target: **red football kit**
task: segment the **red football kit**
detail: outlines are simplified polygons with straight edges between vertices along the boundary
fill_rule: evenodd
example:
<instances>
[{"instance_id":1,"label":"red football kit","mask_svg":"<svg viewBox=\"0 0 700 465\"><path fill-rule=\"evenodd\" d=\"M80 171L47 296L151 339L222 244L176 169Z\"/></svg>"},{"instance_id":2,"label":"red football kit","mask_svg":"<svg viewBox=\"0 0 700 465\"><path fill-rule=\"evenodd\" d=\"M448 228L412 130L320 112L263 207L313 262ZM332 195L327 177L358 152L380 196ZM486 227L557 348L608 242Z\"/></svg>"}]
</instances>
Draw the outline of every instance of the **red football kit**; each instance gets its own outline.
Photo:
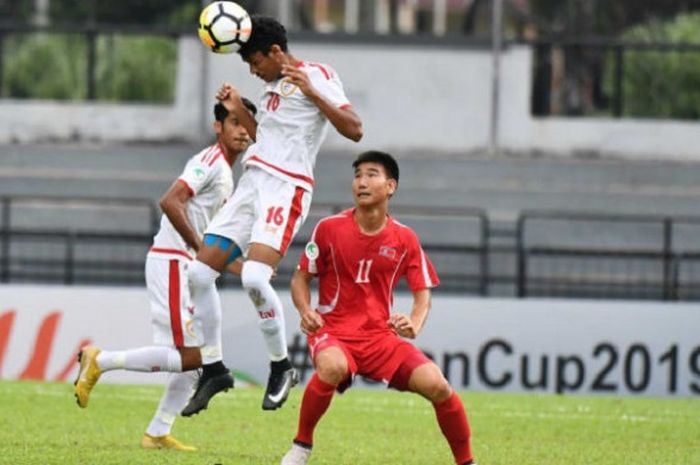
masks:
<instances>
[{"instance_id":1,"label":"red football kit","mask_svg":"<svg viewBox=\"0 0 700 465\"><path fill-rule=\"evenodd\" d=\"M387 323L393 304L393 290L400 279L405 276L411 290L416 291L437 286L439 281L432 264L424 252L414 231L389 217L386 225L378 234L368 235L361 232L353 217L354 209L348 209L342 213L322 219L316 226L300 260L299 268L319 277L319 302L317 310L324 320L324 326L307 338L312 358L322 349L331 345L341 348L347 357L351 375L358 374L387 384L399 390L405 390L411 373L414 368L430 360L411 344L399 337ZM340 387L346 388L352 379Z\"/></svg>"}]
</instances>

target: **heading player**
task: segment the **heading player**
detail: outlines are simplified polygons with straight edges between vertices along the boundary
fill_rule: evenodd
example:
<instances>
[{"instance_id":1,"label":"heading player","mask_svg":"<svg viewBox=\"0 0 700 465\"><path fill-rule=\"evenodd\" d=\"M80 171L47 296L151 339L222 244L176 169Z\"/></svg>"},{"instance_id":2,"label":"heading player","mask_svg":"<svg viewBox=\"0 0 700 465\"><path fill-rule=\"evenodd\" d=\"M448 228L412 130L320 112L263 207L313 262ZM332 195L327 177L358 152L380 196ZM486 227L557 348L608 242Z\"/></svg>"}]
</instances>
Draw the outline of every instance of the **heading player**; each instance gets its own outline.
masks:
<instances>
[{"instance_id":1,"label":"heading player","mask_svg":"<svg viewBox=\"0 0 700 465\"><path fill-rule=\"evenodd\" d=\"M141 441L141 446L148 449L166 448L187 451L196 450L169 435L175 418L185 406L191 396L198 377L196 370L202 365L201 332L221 344L221 306L215 287L212 288L210 314L202 318L191 302L186 270L194 255L201 247L204 230L212 217L231 195L233 190L232 166L239 154L246 150L250 142L249 135L236 116L219 103L214 106L216 143L204 149L188 161L182 173L163 196L160 202L164 215L146 260L146 278L153 328L154 346L119 351L107 351L92 347L84 347L79 355L80 369L75 385L75 396L80 407L87 408L90 392L103 372L119 369L148 372L159 371L172 372L158 408ZM243 105L252 116L256 113L256 106L244 98ZM230 267L234 272L241 267L238 262ZM229 387L233 387L233 378L228 374Z\"/></svg>"},{"instance_id":2,"label":"heading player","mask_svg":"<svg viewBox=\"0 0 700 465\"><path fill-rule=\"evenodd\" d=\"M431 289L438 285L438 278L414 231L388 215L389 200L398 187L399 171L396 161L387 153L372 151L361 154L354 162L354 179L351 185L356 207L320 221L316 226L291 282L292 297L301 317L301 328L308 336L308 346L316 370L306 387L300 408L298 430L291 448L282 459L281 465L305 465L310 457L315 427L329 406L335 391L342 392L350 386L356 374L384 383L395 390L417 392L433 404L439 425L451 448L455 461L459 465L473 464L473 458L470 441L470 428L462 402L450 386L438 367L413 345L401 338L414 339L423 327L430 307ZM404 275L413 294L413 304L410 316L400 313L391 313L393 302L393 288ZM310 284L314 277L319 278L319 300L316 310L311 305Z\"/></svg>"},{"instance_id":3,"label":"heading player","mask_svg":"<svg viewBox=\"0 0 700 465\"><path fill-rule=\"evenodd\" d=\"M330 123L342 135L357 142L362 136L361 121L351 108L338 75L327 65L297 60L288 50L286 31L276 19L264 16L252 16L253 34L238 52L254 74L265 82L257 122L245 110L238 92L231 84L224 84L217 97L241 121L255 141L242 161L245 168L238 187L232 198L216 216L206 231L204 243L189 271L193 292L193 300L199 309L207 304L207 291L228 263L245 253L246 259L242 271L242 284L248 293L259 316L259 324L271 362L271 370L262 406L266 410L274 410L283 404L297 378L288 358L282 302L270 283L270 278L306 217L309 210L314 183L313 170L316 157ZM220 353L212 351L204 354L204 371L196 392L182 415L190 415L206 408L209 399L227 385L220 378L227 372Z\"/></svg>"}]
</instances>

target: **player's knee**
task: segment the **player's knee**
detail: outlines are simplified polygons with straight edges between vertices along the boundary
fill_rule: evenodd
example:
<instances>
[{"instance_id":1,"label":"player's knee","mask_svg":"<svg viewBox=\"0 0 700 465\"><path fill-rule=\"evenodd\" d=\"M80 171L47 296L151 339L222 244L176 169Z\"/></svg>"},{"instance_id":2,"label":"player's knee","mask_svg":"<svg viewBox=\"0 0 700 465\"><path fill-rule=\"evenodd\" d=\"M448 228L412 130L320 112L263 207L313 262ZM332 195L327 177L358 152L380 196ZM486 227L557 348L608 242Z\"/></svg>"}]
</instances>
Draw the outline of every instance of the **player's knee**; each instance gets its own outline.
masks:
<instances>
[{"instance_id":1,"label":"player's knee","mask_svg":"<svg viewBox=\"0 0 700 465\"><path fill-rule=\"evenodd\" d=\"M452 393L451 387L445 378L441 374L436 376L432 376L425 380L423 387L423 395L431 401L435 403L439 403L449 398Z\"/></svg>"},{"instance_id":2,"label":"player's knee","mask_svg":"<svg viewBox=\"0 0 700 465\"><path fill-rule=\"evenodd\" d=\"M241 276L242 285L246 289L259 289L269 283L273 273L273 268L264 263L253 261L246 261L243 265Z\"/></svg>"},{"instance_id":3,"label":"player's knee","mask_svg":"<svg viewBox=\"0 0 700 465\"><path fill-rule=\"evenodd\" d=\"M197 260L196 260L188 265L188 279L191 286L196 289L206 288L214 284L220 273L203 263Z\"/></svg>"},{"instance_id":4,"label":"player's knee","mask_svg":"<svg viewBox=\"0 0 700 465\"><path fill-rule=\"evenodd\" d=\"M449 398L452 393L452 389L448 382L437 367L432 364L426 364L415 369L412 375L409 384L413 390L417 392L429 400L434 403L439 403Z\"/></svg>"},{"instance_id":5,"label":"player's knee","mask_svg":"<svg viewBox=\"0 0 700 465\"><path fill-rule=\"evenodd\" d=\"M337 385L346 379L348 375L348 369L347 362L344 358L333 353L325 353L321 352L315 359L315 367L319 376L324 382Z\"/></svg>"}]
</instances>

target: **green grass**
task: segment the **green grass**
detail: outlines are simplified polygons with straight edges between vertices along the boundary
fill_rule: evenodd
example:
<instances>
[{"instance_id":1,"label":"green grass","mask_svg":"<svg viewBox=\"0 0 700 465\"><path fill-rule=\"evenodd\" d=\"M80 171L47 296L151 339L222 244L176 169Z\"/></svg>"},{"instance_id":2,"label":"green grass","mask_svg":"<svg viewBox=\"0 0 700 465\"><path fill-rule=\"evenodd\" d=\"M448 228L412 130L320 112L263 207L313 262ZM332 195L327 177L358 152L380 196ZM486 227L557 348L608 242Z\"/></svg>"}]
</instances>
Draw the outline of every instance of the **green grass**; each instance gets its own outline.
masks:
<instances>
[{"instance_id":1,"label":"green grass","mask_svg":"<svg viewBox=\"0 0 700 465\"><path fill-rule=\"evenodd\" d=\"M177 438L200 447L198 452L143 451L137 446L163 389L157 386L128 386L100 384L93 391L89 408L83 411L75 405L70 384L20 382L0 382L0 464L70 465L75 464L194 464L201 465L278 464L295 432L301 389L295 389L285 408L276 412L260 411L261 392L259 388L236 389L214 399L208 410L191 419L179 418L172 432ZM475 452L480 465L584 465L661 464L700 465L700 401L688 399L577 397L463 393L473 429ZM430 405L418 396L390 391L369 391L356 389L336 398L316 432L314 453L309 465L450 465L452 461L448 448L439 431Z\"/></svg>"}]
</instances>

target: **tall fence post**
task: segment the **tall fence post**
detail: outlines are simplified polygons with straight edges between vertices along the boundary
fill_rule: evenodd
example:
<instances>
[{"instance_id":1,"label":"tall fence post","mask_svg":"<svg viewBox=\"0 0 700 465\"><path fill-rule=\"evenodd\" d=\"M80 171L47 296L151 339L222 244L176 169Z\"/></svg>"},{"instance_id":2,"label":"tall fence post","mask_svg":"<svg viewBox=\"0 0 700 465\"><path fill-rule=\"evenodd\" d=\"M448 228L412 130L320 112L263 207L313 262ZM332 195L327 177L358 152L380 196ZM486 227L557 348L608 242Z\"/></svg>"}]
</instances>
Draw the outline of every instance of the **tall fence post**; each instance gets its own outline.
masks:
<instances>
[{"instance_id":1,"label":"tall fence post","mask_svg":"<svg viewBox=\"0 0 700 465\"><path fill-rule=\"evenodd\" d=\"M615 78L614 83L615 87L613 105L613 113L615 117L619 118L623 116L624 102L624 45L618 45L614 47L615 53Z\"/></svg>"},{"instance_id":2,"label":"tall fence post","mask_svg":"<svg viewBox=\"0 0 700 465\"><path fill-rule=\"evenodd\" d=\"M75 256L75 251L76 233L74 230L70 230L65 234L66 244L65 254L64 273L64 284L69 285L73 284L74 280Z\"/></svg>"},{"instance_id":3,"label":"tall fence post","mask_svg":"<svg viewBox=\"0 0 700 465\"><path fill-rule=\"evenodd\" d=\"M663 296L664 300L675 300L676 296L675 295L673 281L673 254L672 249L673 227L673 220L670 218L664 218L663 223Z\"/></svg>"},{"instance_id":4,"label":"tall fence post","mask_svg":"<svg viewBox=\"0 0 700 465\"><path fill-rule=\"evenodd\" d=\"M526 285L526 261L524 245L524 231L525 215L522 213L518 216L516 230L516 251L517 273L516 280L517 278L517 297L521 298L526 297L527 292Z\"/></svg>"},{"instance_id":5,"label":"tall fence post","mask_svg":"<svg viewBox=\"0 0 700 465\"><path fill-rule=\"evenodd\" d=\"M96 100L96 47L97 33L93 25L86 31L87 49L87 100Z\"/></svg>"},{"instance_id":6,"label":"tall fence post","mask_svg":"<svg viewBox=\"0 0 700 465\"><path fill-rule=\"evenodd\" d=\"M490 243L488 239L490 227L490 223L485 213L481 213L479 216L480 220L480 229L481 233L480 246L480 276L479 280L480 284L480 295L485 296L489 295L490 269L489 265L490 249Z\"/></svg>"},{"instance_id":7,"label":"tall fence post","mask_svg":"<svg viewBox=\"0 0 700 465\"><path fill-rule=\"evenodd\" d=\"M0 282L9 282L10 264L10 242L11 212L10 210L11 204L9 197L3 197L1 200L2 210L1 214L2 220L2 227L0 230L0 236L2 240L0 243Z\"/></svg>"},{"instance_id":8,"label":"tall fence post","mask_svg":"<svg viewBox=\"0 0 700 465\"><path fill-rule=\"evenodd\" d=\"M4 97L5 95L3 79L4 71L4 41L5 37L4 33L0 29L0 98Z\"/></svg>"}]
</instances>

